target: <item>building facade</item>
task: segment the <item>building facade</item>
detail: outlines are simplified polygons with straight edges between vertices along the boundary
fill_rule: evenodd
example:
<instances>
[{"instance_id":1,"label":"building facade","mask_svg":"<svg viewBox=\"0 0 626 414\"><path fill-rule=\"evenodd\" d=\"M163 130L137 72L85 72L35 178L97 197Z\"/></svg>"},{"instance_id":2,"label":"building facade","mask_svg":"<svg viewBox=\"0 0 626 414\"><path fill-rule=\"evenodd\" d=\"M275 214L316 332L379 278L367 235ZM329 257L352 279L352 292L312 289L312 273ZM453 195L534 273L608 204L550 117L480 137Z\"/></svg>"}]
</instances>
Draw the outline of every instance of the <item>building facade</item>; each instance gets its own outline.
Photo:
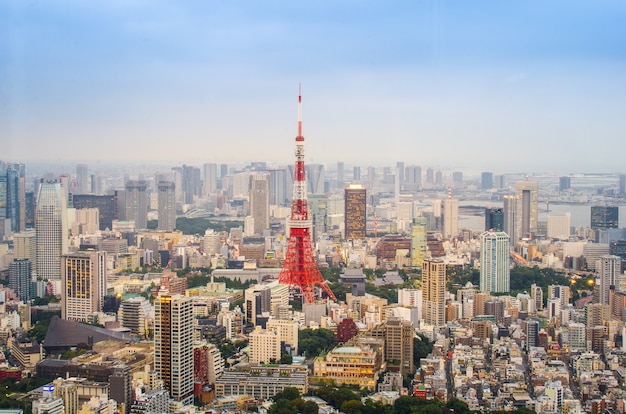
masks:
<instances>
[{"instance_id":1,"label":"building facade","mask_svg":"<svg viewBox=\"0 0 626 414\"><path fill-rule=\"evenodd\" d=\"M483 292L508 292L510 289L510 266L509 237L505 232L492 231L488 231L480 234L480 290Z\"/></svg>"},{"instance_id":2,"label":"building facade","mask_svg":"<svg viewBox=\"0 0 626 414\"><path fill-rule=\"evenodd\" d=\"M366 188L361 185L355 184L350 184L345 190L345 212L344 216L345 224L345 239L364 239L366 236L366 211L367 205L366 192Z\"/></svg>"}]
</instances>

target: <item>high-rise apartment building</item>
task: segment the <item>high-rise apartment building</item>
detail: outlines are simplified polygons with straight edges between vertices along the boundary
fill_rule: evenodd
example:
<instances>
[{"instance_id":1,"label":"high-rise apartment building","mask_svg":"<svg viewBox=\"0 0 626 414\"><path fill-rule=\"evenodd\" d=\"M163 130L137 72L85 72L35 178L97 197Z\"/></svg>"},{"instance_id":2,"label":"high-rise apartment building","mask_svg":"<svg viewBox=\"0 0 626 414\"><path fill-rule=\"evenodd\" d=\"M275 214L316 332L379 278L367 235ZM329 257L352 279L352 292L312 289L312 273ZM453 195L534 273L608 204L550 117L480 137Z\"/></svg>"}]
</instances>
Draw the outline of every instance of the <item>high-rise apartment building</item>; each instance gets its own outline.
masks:
<instances>
[{"instance_id":1,"label":"high-rise apartment building","mask_svg":"<svg viewBox=\"0 0 626 414\"><path fill-rule=\"evenodd\" d=\"M600 284L599 298L598 303L603 304L609 304L610 290L611 286L616 286L618 279L622 272L621 265L621 260L620 256L606 255L601 256L596 265L596 272L598 272Z\"/></svg>"},{"instance_id":2,"label":"high-rise apartment building","mask_svg":"<svg viewBox=\"0 0 626 414\"><path fill-rule=\"evenodd\" d=\"M485 207L485 231L493 230L498 231L504 231L504 212L503 208L493 208Z\"/></svg>"},{"instance_id":3,"label":"high-rise apartment building","mask_svg":"<svg viewBox=\"0 0 626 414\"><path fill-rule=\"evenodd\" d=\"M421 216L414 218L411 228L411 266L415 268L421 268L423 263L426 258L428 253L427 244L427 222L426 218Z\"/></svg>"},{"instance_id":4,"label":"high-rise apartment building","mask_svg":"<svg viewBox=\"0 0 626 414\"><path fill-rule=\"evenodd\" d=\"M26 303L32 299L31 288L31 275L32 271L30 259L21 259L15 258L9 263L8 285L15 293L20 300Z\"/></svg>"},{"instance_id":5,"label":"high-rise apartment building","mask_svg":"<svg viewBox=\"0 0 626 414\"><path fill-rule=\"evenodd\" d=\"M67 220L67 199L60 182L42 182L39 187L39 193L37 199L35 231L36 229L36 269L37 277L43 280L61 281L61 255L68 253Z\"/></svg>"},{"instance_id":6,"label":"high-rise apartment building","mask_svg":"<svg viewBox=\"0 0 626 414\"><path fill-rule=\"evenodd\" d=\"M276 363L280 360L281 354L281 339L278 330L270 329L263 329L258 325L255 330L249 334L250 349L249 362L253 364L266 363Z\"/></svg>"},{"instance_id":7,"label":"high-rise apartment building","mask_svg":"<svg viewBox=\"0 0 626 414\"><path fill-rule=\"evenodd\" d=\"M518 198L518 224L519 222L517 237L528 237L532 238L537 232L538 220L538 181L531 181L525 180L523 181L516 181L515 186L515 191Z\"/></svg>"},{"instance_id":8,"label":"high-rise apartment building","mask_svg":"<svg viewBox=\"0 0 626 414\"><path fill-rule=\"evenodd\" d=\"M147 229L147 218L148 202L147 189L148 183L144 180L132 180L127 182L125 186L126 190L125 197L125 219L129 221L134 221L136 229Z\"/></svg>"},{"instance_id":9,"label":"high-rise apartment building","mask_svg":"<svg viewBox=\"0 0 626 414\"><path fill-rule=\"evenodd\" d=\"M422 275L423 307L424 319L427 324L437 326L441 326L445 325L445 314L446 266L442 259L425 259L422 265Z\"/></svg>"},{"instance_id":10,"label":"high-rise apartment building","mask_svg":"<svg viewBox=\"0 0 626 414\"><path fill-rule=\"evenodd\" d=\"M130 329L132 334L142 338L148 337L149 326L148 321L153 319L153 313L151 310L152 307L149 301L143 297L134 297L122 301L118 310L118 320L123 327Z\"/></svg>"},{"instance_id":11,"label":"high-rise apartment building","mask_svg":"<svg viewBox=\"0 0 626 414\"><path fill-rule=\"evenodd\" d=\"M87 322L90 315L102 311L106 292L106 252L100 251L81 251L62 256L62 292L61 296L62 306L62 319Z\"/></svg>"},{"instance_id":12,"label":"high-rise apartment building","mask_svg":"<svg viewBox=\"0 0 626 414\"><path fill-rule=\"evenodd\" d=\"M345 222L345 239L364 239L366 236L366 188L358 184L350 184L345 190L345 212L344 216Z\"/></svg>"},{"instance_id":13,"label":"high-rise apartment building","mask_svg":"<svg viewBox=\"0 0 626 414\"><path fill-rule=\"evenodd\" d=\"M481 175L481 186L482 190L488 190L494 187L494 182L493 173L491 172L482 172Z\"/></svg>"},{"instance_id":14,"label":"high-rise apartment building","mask_svg":"<svg viewBox=\"0 0 626 414\"><path fill-rule=\"evenodd\" d=\"M483 292L508 292L510 289L510 271L509 238L505 232L490 231L480 234L480 290Z\"/></svg>"},{"instance_id":15,"label":"high-rise apartment building","mask_svg":"<svg viewBox=\"0 0 626 414\"><path fill-rule=\"evenodd\" d=\"M615 228L619 228L619 207L615 206L591 206L591 228L595 230L602 230Z\"/></svg>"},{"instance_id":16,"label":"high-rise apartment building","mask_svg":"<svg viewBox=\"0 0 626 414\"><path fill-rule=\"evenodd\" d=\"M163 289L155 299L154 346L155 352L154 365L155 369L163 383L165 389L169 391L171 398L186 405L193 404L193 377L194 373L193 360L193 299L180 295L171 296Z\"/></svg>"},{"instance_id":17,"label":"high-rise apartment building","mask_svg":"<svg viewBox=\"0 0 626 414\"><path fill-rule=\"evenodd\" d=\"M250 214L254 220L254 229L251 233L261 236L263 235L263 231L269 229L269 218L270 214L269 210L270 202L270 188L269 175L265 173L257 173L250 175L249 184Z\"/></svg>"},{"instance_id":18,"label":"high-rise apartment building","mask_svg":"<svg viewBox=\"0 0 626 414\"><path fill-rule=\"evenodd\" d=\"M413 345L414 328L412 322L396 317L390 317L380 325L374 327L371 332L371 337L384 338L384 358L388 365L394 364L399 364L399 371L404 375L408 375L414 372L413 355L414 350Z\"/></svg>"},{"instance_id":19,"label":"high-rise apartment building","mask_svg":"<svg viewBox=\"0 0 626 414\"><path fill-rule=\"evenodd\" d=\"M157 185L158 203L158 230L171 231L176 228L176 206L175 183L168 181L159 181Z\"/></svg>"}]
</instances>

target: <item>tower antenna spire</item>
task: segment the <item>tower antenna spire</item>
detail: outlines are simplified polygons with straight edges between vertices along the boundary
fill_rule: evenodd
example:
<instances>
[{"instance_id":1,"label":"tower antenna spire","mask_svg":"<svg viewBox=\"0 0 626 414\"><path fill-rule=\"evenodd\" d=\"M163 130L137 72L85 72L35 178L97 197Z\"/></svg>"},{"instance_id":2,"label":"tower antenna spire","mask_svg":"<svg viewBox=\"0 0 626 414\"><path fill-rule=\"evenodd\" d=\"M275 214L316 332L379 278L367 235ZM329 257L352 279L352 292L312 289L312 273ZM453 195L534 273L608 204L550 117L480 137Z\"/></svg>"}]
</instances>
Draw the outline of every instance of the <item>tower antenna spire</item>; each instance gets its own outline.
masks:
<instances>
[{"instance_id":1,"label":"tower antenna spire","mask_svg":"<svg viewBox=\"0 0 626 414\"><path fill-rule=\"evenodd\" d=\"M301 88L301 84L299 84L298 99L298 134L296 138L297 141L304 141L304 138L302 134L302 101Z\"/></svg>"}]
</instances>

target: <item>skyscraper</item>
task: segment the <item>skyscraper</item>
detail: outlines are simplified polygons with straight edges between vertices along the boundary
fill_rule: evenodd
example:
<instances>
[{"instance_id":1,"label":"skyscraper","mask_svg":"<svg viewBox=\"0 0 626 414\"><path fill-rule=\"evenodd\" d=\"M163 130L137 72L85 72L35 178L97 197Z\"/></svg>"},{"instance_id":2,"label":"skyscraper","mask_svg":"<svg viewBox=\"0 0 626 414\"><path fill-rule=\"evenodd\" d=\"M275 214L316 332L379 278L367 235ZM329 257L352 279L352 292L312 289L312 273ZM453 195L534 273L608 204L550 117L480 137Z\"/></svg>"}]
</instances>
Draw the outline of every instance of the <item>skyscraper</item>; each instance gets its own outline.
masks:
<instances>
[{"instance_id":1,"label":"skyscraper","mask_svg":"<svg viewBox=\"0 0 626 414\"><path fill-rule=\"evenodd\" d=\"M5 236L5 229L11 232L17 232L25 229L25 168L23 164L6 164L0 161L0 236Z\"/></svg>"},{"instance_id":2,"label":"skyscraper","mask_svg":"<svg viewBox=\"0 0 626 414\"><path fill-rule=\"evenodd\" d=\"M62 319L87 322L90 314L103 311L104 299L106 292L106 251L82 251L62 256L62 290Z\"/></svg>"},{"instance_id":3,"label":"skyscraper","mask_svg":"<svg viewBox=\"0 0 626 414\"><path fill-rule=\"evenodd\" d=\"M31 290L31 275L32 271L31 267L31 263L29 259L19 259L15 258L9 265L8 281L8 285L15 293L20 300L26 303L32 299Z\"/></svg>"},{"instance_id":4,"label":"skyscraper","mask_svg":"<svg viewBox=\"0 0 626 414\"><path fill-rule=\"evenodd\" d=\"M504 213L502 208L493 208L485 207L485 231L491 230L502 231L504 230Z\"/></svg>"},{"instance_id":5,"label":"skyscraper","mask_svg":"<svg viewBox=\"0 0 626 414\"><path fill-rule=\"evenodd\" d=\"M148 183L144 180L131 180L126 183L125 204L125 219L131 221L135 221L135 229L147 229L147 219L148 201L147 192L146 192Z\"/></svg>"},{"instance_id":6,"label":"skyscraper","mask_svg":"<svg viewBox=\"0 0 626 414\"><path fill-rule=\"evenodd\" d=\"M154 363L155 369L172 399L181 402L185 405L193 403L193 376L194 372L193 361L193 303L190 298L180 295L172 296L161 290L155 301L154 343L155 353Z\"/></svg>"},{"instance_id":7,"label":"skyscraper","mask_svg":"<svg viewBox=\"0 0 626 414\"><path fill-rule=\"evenodd\" d=\"M482 172L481 177L481 186L482 190L487 190L493 188L494 184L493 179L493 173L491 172Z\"/></svg>"},{"instance_id":8,"label":"skyscraper","mask_svg":"<svg viewBox=\"0 0 626 414\"><path fill-rule=\"evenodd\" d=\"M203 195L207 195L215 193L217 190L217 164L213 163L205 163L203 166Z\"/></svg>"},{"instance_id":9,"label":"skyscraper","mask_svg":"<svg viewBox=\"0 0 626 414\"><path fill-rule=\"evenodd\" d=\"M249 184L250 213L254 220L254 234L261 236L263 235L263 231L269 229L269 220L270 190L269 175L266 173L256 173L250 175Z\"/></svg>"},{"instance_id":10,"label":"skyscraper","mask_svg":"<svg viewBox=\"0 0 626 414\"><path fill-rule=\"evenodd\" d=\"M76 194L86 194L90 192L91 188L89 184L89 178L88 165L82 163L76 165L76 184L73 193Z\"/></svg>"},{"instance_id":11,"label":"skyscraper","mask_svg":"<svg viewBox=\"0 0 626 414\"><path fill-rule=\"evenodd\" d=\"M443 237L448 239L457 236L459 232L458 223L458 199L453 199L449 193L448 199L443 200Z\"/></svg>"},{"instance_id":12,"label":"skyscraper","mask_svg":"<svg viewBox=\"0 0 626 414\"><path fill-rule=\"evenodd\" d=\"M559 178L559 191L562 191L560 192L567 190L571 188L571 178L567 176L562 176L560 177Z\"/></svg>"},{"instance_id":13,"label":"skyscraper","mask_svg":"<svg viewBox=\"0 0 626 414\"><path fill-rule=\"evenodd\" d=\"M22 232L15 233L13 236L14 254L15 259L29 259L31 265L31 269L34 270L36 265L36 232L34 229L30 229Z\"/></svg>"},{"instance_id":14,"label":"skyscraper","mask_svg":"<svg viewBox=\"0 0 626 414\"><path fill-rule=\"evenodd\" d=\"M39 192L37 200L35 227L36 233L36 276L42 280L61 281L61 255L68 253L68 240L66 234L68 227L66 223L67 212L65 195L60 182L42 182L39 187Z\"/></svg>"},{"instance_id":15,"label":"skyscraper","mask_svg":"<svg viewBox=\"0 0 626 414\"><path fill-rule=\"evenodd\" d=\"M325 176L324 166L321 164L307 164L305 168L307 174L306 181L308 185L308 192L311 194L325 194L324 188Z\"/></svg>"},{"instance_id":16,"label":"skyscraper","mask_svg":"<svg viewBox=\"0 0 626 414\"><path fill-rule=\"evenodd\" d=\"M158 230L171 231L176 228L176 210L175 183L168 181L159 181L157 185L158 197Z\"/></svg>"},{"instance_id":17,"label":"skyscraper","mask_svg":"<svg viewBox=\"0 0 626 414\"><path fill-rule=\"evenodd\" d=\"M491 231L486 231L480 235L480 290L483 292L508 292L510 289L510 274L509 241L509 237L505 232Z\"/></svg>"},{"instance_id":18,"label":"skyscraper","mask_svg":"<svg viewBox=\"0 0 626 414\"><path fill-rule=\"evenodd\" d=\"M619 207L615 206L591 206L591 215L590 224L592 229L597 230L602 230L614 228L619 228Z\"/></svg>"},{"instance_id":19,"label":"skyscraper","mask_svg":"<svg viewBox=\"0 0 626 414\"><path fill-rule=\"evenodd\" d=\"M518 225L518 203L519 199L515 196L503 196L503 211L504 217L503 221L504 229L503 227L504 232L508 234L510 238L511 243L515 244L519 240Z\"/></svg>"},{"instance_id":20,"label":"skyscraper","mask_svg":"<svg viewBox=\"0 0 626 414\"><path fill-rule=\"evenodd\" d=\"M183 202L186 204L192 204L196 198L202 195L202 184L200 172L199 168L191 166L183 165L181 172L182 180L182 186Z\"/></svg>"},{"instance_id":21,"label":"skyscraper","mask_svg":"<svg viewBox=\"0 0 626 414\"><path fill-rule=\"evenodd\" d=\"M364 239L366 235L366 188L358 184L352 184L345 188L345 213L344 217L345 221L345 239Z\"/></svg>"},{"instance_id":22,"label":"skyscraper","mask_svg":"<svg viewBox=\"0 0 626 414\"><path fill-rule=\"evenodd\" d=\"M359 182L361 179L361 175L360 166L354 166L353 169L353 181L355 182Z\"/></svg>"},{"instance_id":23,"label":"skyscraper","mask_svg":"<svg viewBox=\"0 0 626 414\"><path fill-rule=\"evenodd\" d=\"M414 218L411 230L411 265L415 268L421 268L424 261L427 255L427 223L426 218L421 216Z\"/></svg>"},{"instance_id":24,"label":"skyscraper","mask_svg":"<svg viewBox=\"0 0 626 414\"><path fill-rule=\"evenodd\" d=\"M600 287L598 304L609 304L610 286L616 286L618 279L622 272L621 265L621 259L619 256L607 255L602 255L596 265L596 271L599 275Z\"/></svg>"},{"instance_id":25,"label":"skyscraper","mask_svg":"<svg viewBox=\"0 0 626 414\"><path fill-rule=\"evenodd\" d=\"M518 204L518 222L520 223L517 234L518 237L528 237L532 238L537 232L538 220L538 181L531 181L525 180L523 181L516 181L515 186L516 195L519 199Z\"/></svg>"},{"instance_id":26,"label":"skyscraper","mask_svg":"<svg viewBox=\"0 0 626 414\"><path fill-rule=\"evenodd\" d=\"M427 324L437 326L441 326L445 325L445 298L446 266L442 259L425 259L422 265L422 280L423 302L424 319Z\"/></svg>"},{"instance_id":27,"label":"skyscraper","mask_svg":"<svg viewBox=\"0 0 626 414\"><path fill-rule=\"evenodd\" d=\"M344 162L340 161L338 162L337 163L337 188L343 188L345 183L345 166Z\"/></svg>"}]
</instances>

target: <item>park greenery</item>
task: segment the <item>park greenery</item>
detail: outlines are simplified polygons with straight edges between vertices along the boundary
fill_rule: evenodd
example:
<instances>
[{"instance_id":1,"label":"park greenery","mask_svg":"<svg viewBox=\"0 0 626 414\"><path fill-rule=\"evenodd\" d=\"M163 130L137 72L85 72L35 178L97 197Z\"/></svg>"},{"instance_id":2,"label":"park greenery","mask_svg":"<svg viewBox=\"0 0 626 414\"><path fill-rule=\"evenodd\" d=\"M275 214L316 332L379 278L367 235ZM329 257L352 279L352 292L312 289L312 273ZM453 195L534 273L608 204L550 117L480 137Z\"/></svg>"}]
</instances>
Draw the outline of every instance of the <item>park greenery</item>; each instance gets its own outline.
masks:
<instances>
[{"instance_id":1,"label":"park greenery","mask_svg":"<svg viewBox=\"0 0 626 414\"><path fill-rule=\"evenodd\" d=\"M298 331L298 344L299 352L307 357L315 357L332 348L335 341L335 336L333 332L329 330L321 328L319 329L308 329L302 329Z\"/></svg>"}]
</instances>

